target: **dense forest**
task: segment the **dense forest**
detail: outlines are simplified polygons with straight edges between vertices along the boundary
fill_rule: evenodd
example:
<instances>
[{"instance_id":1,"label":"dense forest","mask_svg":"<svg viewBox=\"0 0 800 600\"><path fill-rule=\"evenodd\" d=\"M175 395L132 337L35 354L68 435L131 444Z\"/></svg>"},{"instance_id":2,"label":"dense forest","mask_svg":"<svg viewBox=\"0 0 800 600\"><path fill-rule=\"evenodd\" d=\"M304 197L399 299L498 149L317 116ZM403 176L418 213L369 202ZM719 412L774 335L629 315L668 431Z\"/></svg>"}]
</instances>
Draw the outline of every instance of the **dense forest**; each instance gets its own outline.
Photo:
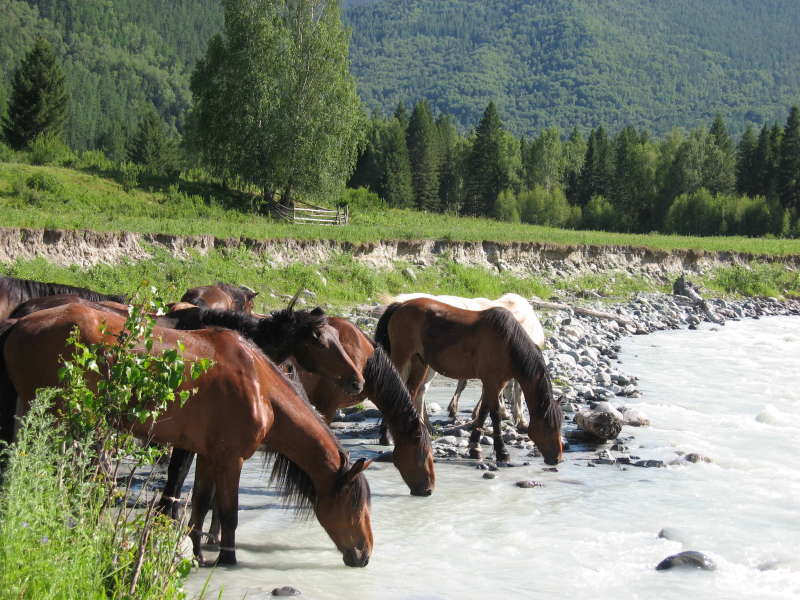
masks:
<instances>
[{"instance_id":1,"label":"dense forest","mask_svg":"<svg viewBox=\"0 0 800 600\"><path fill-rule=\"evenodd\" d=\"M180 130L191 101L189 81L196 62L205 52L209 38L221 29L222 9L220 0L113 0L0 0L0 115L4 111L10 94L11 74L38 36L44 36L54 48L65 74L71 102L65 130L67 143L76 150L101 148L114 158L124 157L126 140L149 109L155 108L173 130Z\"/></svg>"},{"instance_id":2,"label":"dense forest","mask_svg":"<svg viewBox=\"0 0 800 600\"><path fill-rule=\"evenodd\" d=\"M736 135L750 122L758 127L782 119L787 107L800 101L800 36L800 13L794 0L672 0L668 2L613 0L574 2L563 0L343 0L345 16L352 30L351 65L367 110L389 114L401 99L410 105L423 96L429 101L432 112L452 115L460 132L476 124L489 101L495 101L508 129L520 136L536 135L543 128L557 126L565 132L577 126L585 133L603 123L613 133L628 125L660 135L674 127L695 128L720 113ZM40 33L50 41L61 60L72 100L66 131L69 144L76 149L101 148L117 159L124 154L124 141L151 105L172 128L181 131L191 98L188 81L195 63L203 54L212 35L222 30L221 0L0 0L0 115L6 106L11 72Z\"/></svg>"},{"instance_id":3,"label":"dense forest","mask_svg":"<svg viewBox=\"0 0 800 600\"><path fill-rule=\"evenodd\" d=\"M590 0L575 2L564 0L405 0L382 0L353 7L346 15L353 29L351 52L353 71L360 83L360 94L370 109L387 111L402 100L409 104L424 96L434 111L452 114L462 129L476 123L488 102L494 99L510 130L519 135L530 135L549 126L591 128L603 123L615 132L629 125L662 134L676 126L693 128L721 113L736 134L742 132L748 121L758 126L781 117L786 107L800 100L800 36L800 13L796 0Z\"/></svg>"}]
</instances>

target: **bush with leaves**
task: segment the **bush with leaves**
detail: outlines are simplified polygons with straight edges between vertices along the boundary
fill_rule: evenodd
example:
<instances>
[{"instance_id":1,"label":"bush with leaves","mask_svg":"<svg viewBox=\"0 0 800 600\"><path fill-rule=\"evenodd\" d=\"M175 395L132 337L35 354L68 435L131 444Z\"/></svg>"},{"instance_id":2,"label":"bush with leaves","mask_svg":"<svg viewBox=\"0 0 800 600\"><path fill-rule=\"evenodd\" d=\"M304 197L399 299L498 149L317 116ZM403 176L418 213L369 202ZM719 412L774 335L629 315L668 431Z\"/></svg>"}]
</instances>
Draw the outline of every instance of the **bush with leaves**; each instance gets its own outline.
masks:
<instances>
[{"instance_id":1,"label":"bush with leaves","mask_svg":"<svg viewBox=\"0 0 800 600\"><path fill-rule=\"evenodd\" d=\"M84 344L76 332L69 338L74 350L60 371L63 388L41 390L24 419L17 442L7 450L7 466L0 501L0 588L7 597L93 598L153 600L185 598L181 584L191 567L191 561L180 554L186 530L155 512L150 476L143 487L130 486L140 468L151 463L158 453L135 442L126 425L157 417L171 401L186 402L191 392L181 389L186 371L195 379L211 365L208 360L197 361L186 369L180 347L153 353L153 321L142 307L132 307L123 331L109 344ZM114 451L120 457L110 478L97 458ZM120 477L128 482L122 490L114 485ZM147 303L148 311L156 305Z\"/></svg>"}]
</instances>

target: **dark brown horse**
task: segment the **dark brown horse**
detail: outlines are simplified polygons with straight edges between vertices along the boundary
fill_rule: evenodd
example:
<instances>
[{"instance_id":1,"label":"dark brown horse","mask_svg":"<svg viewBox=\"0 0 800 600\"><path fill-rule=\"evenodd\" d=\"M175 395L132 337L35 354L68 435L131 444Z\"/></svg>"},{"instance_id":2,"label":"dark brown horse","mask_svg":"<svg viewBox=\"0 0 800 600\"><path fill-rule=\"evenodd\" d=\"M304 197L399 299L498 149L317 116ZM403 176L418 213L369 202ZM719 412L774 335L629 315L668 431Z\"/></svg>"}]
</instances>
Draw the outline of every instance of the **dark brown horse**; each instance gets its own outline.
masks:
<instances>
[{"instance_id":1,"label":"dark brown horse","mask_svg":"<svg viewBox=\"0 0 800 600\"><path fill-rule=\"evenodd\" d=\"M176 311L159 318L157 322L173 329L188 330L200 329L212 326L222 327L236 331L256 344L268 358L279 364L291 358L309 372L316 374L325 385L337 390L346 397L360 395L364 386L364 378L360 369L352 360L340 341L337 329L330 324L329 319L320 308L309 311L295 311L292 303L285 309L275 311L261 318L240 312L211 310L196 308ZM181 490L194 457L191 451L175 446L169 463L167 480L159 508L162 512L178 517Z\"/></svg>"},{"instance_id":2,"label":"dark brown horse","mask_svg":"<svg viewBox=\"0 0 800 600\"><path fill-rule=\"evenodd\" d=\"M217 284L197 287L187 290L180 300L204 308L223 310L234 310L249 313L253 312L253 300L258 293L247 286L237 286L219 282Z\"/></svg>"},{"instance_id":3,"label":"dark brown horse","mask_svg":"<svg viewBox=\"0 0 800 600\"><path fill-rule=\"evenodd\" d=\"M483 386L480 411L473 425L470 441L470 456L480 458L479 438L488 412L492 418L495 454L498 460L509 460L501 435L498 395L509 380L515 379L523 390L530 414L528 433L541 452L547 464L557 464L563 452L560 428L563 417L561 409L553 394L549 375L541 352L508 310L501 308L473 311L456 308L434 300L422 298L390 305L380 319L376 331L376 341L384 347L405 379L412 398L416 399L429 366L446 376L456 379L481 379Z\"/></svg>"},{"instance_id":4,"label":"dark brown horse","mask_svg":"<svg viewBox=\"0 0 800 600\"><path fill-rule=\"evenodd\" d=\"M431 494L435 486L435 475L429 434L412 403L410 396L396 369L382 349L375 346L359 328L345 319L330 317L328 323L337 330L342 345L358 369L363 373L365 382L363 392L355 396L346 394L340 389L328 385L323 376L311 372L298 364L297 372L300 380L308 395L310 401L321 413L329 422L337 409L354 405L368 398L378 407L395 441L393 461L413 495L426 496Z\"/></svg>"},{"instance_id":5,"label":"dark brown horse","mask_svg":"<svg viewBox=\"0 0 800 600\"><path fill-rule=\"evenodd\" d=\"M213 359L213 367L197 380L185 383L185 387L197 390L185 405L174 402L156 421L132 422L125 426L144 439L166 444L176 444L199 454L190 525L195 552L200 555L200 530L211 501L211 490L216 488L216 504L222 522L222 543L218 563L234 564L239 482L242 465L263 443L270 452L278 453L272 473L285 497L307 512L313 511L341 553L347 566L366 566L373 546L369 509L369 486L361 473L368 464L361 460L352 465L316 411L263 353L235 332L219 329L186 332L156 327L154 352L184 344L188 371L191 362L201 357ZM24 415L38 388L59 385L57 373L63 356L69 356L71 350L67 340L74 327L80 328L82 343L114 343L124 326L125 318L77 304L69 304L31 314L17 321L0 336L0 379L10 385L0 386L0 403L9 403L9 395L19 396L17 416Z\"/></svg>"},{"instance_id":6,"label":"dark brown horse","mask_svg":"<svg viewBox=\"0 0 800 600\"><path fill-rule=\"evenodd\" d=\"M9 317L18 305L32 298L62 294L75 295L95 302L110 301L124 304L128 301L124 296L116 295L106 295L84 288L52 283L47 283L4 276L0 276L0 321Z\"/></svg>"}]
</instances>

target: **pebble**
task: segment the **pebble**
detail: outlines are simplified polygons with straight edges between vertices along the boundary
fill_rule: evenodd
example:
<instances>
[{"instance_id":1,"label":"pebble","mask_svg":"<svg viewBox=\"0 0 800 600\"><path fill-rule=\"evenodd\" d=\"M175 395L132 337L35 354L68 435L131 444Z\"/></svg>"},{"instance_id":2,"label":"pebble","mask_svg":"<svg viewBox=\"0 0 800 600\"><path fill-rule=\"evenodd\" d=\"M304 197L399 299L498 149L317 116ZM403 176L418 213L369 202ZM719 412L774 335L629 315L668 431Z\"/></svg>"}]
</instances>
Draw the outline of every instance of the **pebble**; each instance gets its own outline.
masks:
<instances>
[{"instance_id":1,"label":"pebble","mask_svg":"<svg viewBox=\"0 0 800 600\"><path fill-rule=\"evenodd\" d=\"M497 477L497 473L495 472L488 471L483 473L483 476L482 474L483 479L494 479Z\"/></svg>"}]
</instances>

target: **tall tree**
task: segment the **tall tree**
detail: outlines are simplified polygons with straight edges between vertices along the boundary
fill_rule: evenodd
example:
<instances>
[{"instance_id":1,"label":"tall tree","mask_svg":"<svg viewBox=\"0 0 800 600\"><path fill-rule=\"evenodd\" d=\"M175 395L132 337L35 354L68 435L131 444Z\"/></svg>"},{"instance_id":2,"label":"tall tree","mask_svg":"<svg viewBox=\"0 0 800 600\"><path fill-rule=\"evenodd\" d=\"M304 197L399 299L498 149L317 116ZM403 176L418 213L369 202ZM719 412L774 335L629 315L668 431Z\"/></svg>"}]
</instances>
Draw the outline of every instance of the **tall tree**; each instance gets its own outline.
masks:
<instances>
[{"instance_id":1,"label":"tall tree","mask_svg":"<svg viewBox=\"0 0 800 600\"><path fill-rule=\"evenodd\" d=\"M441 210L458 212L463 202L464 182L464 162L466 143L458 134L452 117L448 115L441 115L436 122L439 142L440 160L439 183L439 195Z\"/></svg>"},{"instance_id":2,"label":"tall tree","mask_svg":"<svg viewBox=\"0 0 800 600\"><path fill-rule=\"evenodd\" d=\"M179 171L179 158L176 140L169 135L165 124L152 106L145 114L135 134L129 141L127 153L130 160L145 167L151 174L173 176Z\"/></svg>"},{"instance_id":3,"label":"tall tree","mask_svg":"<svg viewBox=\"0 0 800 600\"><path fill-rule=\"evenodd\" d=\"M562 187L566 165L566 158L561 140L560 131L556 128L549 128L542 131L532 143L528 144L522 154L525 185L530 189L539 186L544 187L548 192L555 187Z\"/></svg>"},{"instance_id":4,"label":"tall tree","mask_svg":"<svg viewBox=\"0 0 800 600\"><path fill-rule=\"evenodd\" d=\"M778 189L781 205L786 209L793 210L796 216L800 210L800 109L796 106L792 106L784 129L780 149L780 157L778 169Z\"/></svg>"},{"instance_id":5,"label":"tall tree","mask_svg":"<svg viewBox=\"0 0 800 600\"><path fill-rule=\"evenodd\" d=\"M406 136L409 155L411 163L415 202L418 209L432 211L439 210L439 160L438 133L434 124L431 112L424 98L415 105L409 122Z\"/></svg>"},{"instance_id":6,"label":"tall tree","mask_svg":"<svg viewBox=\"0 0 800 600\"><path fill-rule=\"evenodd\" d=\"M736 155L734 146L721 115L717 114L709 131L710 140L716 148L709 148L706 154L706 158L709 162L707 168L709 183L706 187L713 193L731 193L735 190L736 176Z\"/></svg>"},{"instance_id":7,"label":"tall tree","mask_svg":"<svg viewBox=\"0 0 800 600\"><path fill-rule=\"evenodd\" d=\"M58 136L62 134L67 115L69 98L65 84L65 79L51 46L45 39L40 37L15 71L12 83L12 91L7 113L3 121L3 134L10 147L17 149L23 149L36 137L41 134Z\"/></svg>"},{"instance_id":8,"label":"tall tree","mask_svg":"<svg viewBox=\"0 0 800 600\"><path fill-rule=\"evenodd\" d=\"M355 164L359 142L363 134L362 115L354 81L348 70L349 35L342 25L339 5L336 0L224 0L225 22L223 34L211 41L205 59L199 63L192 82L194 97L193 138L198 144L204 162L215 170L222 169L262 188L266 197L278 192L283 202L290 203L295 193L310 196L335 195L349 176Z\"/></svg>"},{"instance_id":9,"label":"tall tree","mask_svg":"<svg viewBox=\"0 0 800 600\"><path fill-rule=\"evenodd\" d=\"M496 198L511 183L505 158L503 154L504 140L503 126L494 103L490 101L476 130L475 141L468 160L468 170L466 180L466 195L463 210L465 214L476 216L489 216L493 214Z\"/></svg>"},{"instance_id":10,"label":"tall tree","mask_svg":"<svg viewBox=\"0 0 800 600\"><path fill-rule=\"evenodd\" d=\"M378 193L385 199L390 206L400 208L411 208L414 204L414 194L411 168L406 141L405 129L398 119L392 117L383 129L382 136L380 161L382 173L381 186Z\"/></svg>"},{"instance_id":11,"label":"tall tree","mask_svg":"<svg viewBox=\"0 0 800 600\"><path fill-rule=\"evenodd\" d=\"M616 227L625 231L643 231L651 227L655 206L655 159L650 154L648 144L641 142L642 138L633 127L626 127L620 132L615 141L614 148L615 155L614 164L615 171L611 191L611 201L620 216L621 222Z\"/></svg>"},{"instance_id":12,"label":"tall tree","mask_svg":"<svg viewBox=\"0 0 800 600\"><path fill-rule=\"evenodd\" d=\"M743 195L754 196L758 194L757 188L756 171L756 153L758 145L758 139L752 125L749 123L740 140L737 151L736 176L736 189L738 193Z\"/></svg>"},{"instance_id":13,"label":"tall tree","mask_svg":"<svg viewBox=\"0 0 800 600\"><path fill-rule=\"evenodd\" d=\"M591 133L588 141L585 158L579 182L579 201L581 205L585 205L595 196L602 196L607 198L610 194L613 175L613 153L605 129L601 125Z\"/></svg>"}]
</instances>

